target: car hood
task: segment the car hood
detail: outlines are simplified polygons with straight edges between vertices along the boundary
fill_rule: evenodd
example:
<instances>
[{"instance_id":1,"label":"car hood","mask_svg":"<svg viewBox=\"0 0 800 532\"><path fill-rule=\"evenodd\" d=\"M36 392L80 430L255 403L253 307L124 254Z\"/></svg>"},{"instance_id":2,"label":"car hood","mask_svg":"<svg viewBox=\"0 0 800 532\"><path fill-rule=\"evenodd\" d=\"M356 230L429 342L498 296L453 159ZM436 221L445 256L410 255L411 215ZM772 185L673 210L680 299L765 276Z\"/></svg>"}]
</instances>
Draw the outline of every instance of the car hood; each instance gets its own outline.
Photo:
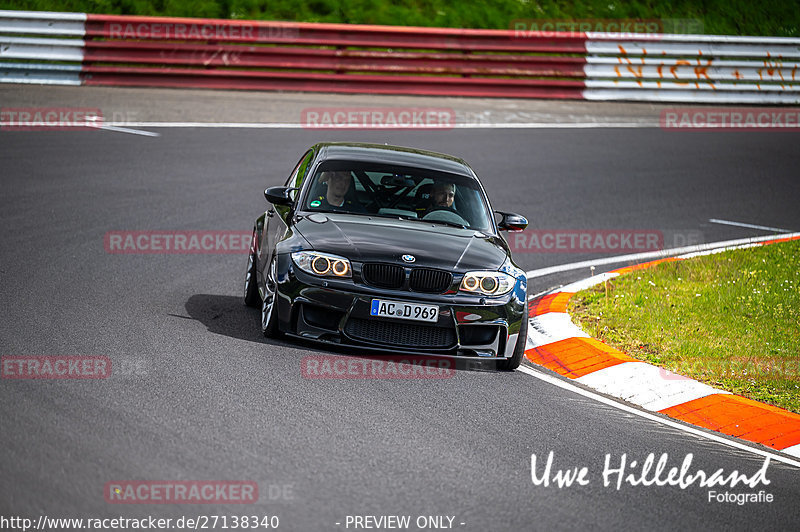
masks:
<instances>
[{"instance_id":1,"label":"car hood","mask_svg":"<svg viewBox=\"0 0 800 532\"><path fill-rule=\"evenodd\" d=\"M401 255L407 254L415 257L414 266L436 268L451 271L464 271L480 269L497 270L509 255L504 241L500 238L472 230L415 221L333 213L316 213L300 218L294 227L311 245L314 250L336 254L361 262L381 262L402 263Z\"/></svg>"}]
</instances>

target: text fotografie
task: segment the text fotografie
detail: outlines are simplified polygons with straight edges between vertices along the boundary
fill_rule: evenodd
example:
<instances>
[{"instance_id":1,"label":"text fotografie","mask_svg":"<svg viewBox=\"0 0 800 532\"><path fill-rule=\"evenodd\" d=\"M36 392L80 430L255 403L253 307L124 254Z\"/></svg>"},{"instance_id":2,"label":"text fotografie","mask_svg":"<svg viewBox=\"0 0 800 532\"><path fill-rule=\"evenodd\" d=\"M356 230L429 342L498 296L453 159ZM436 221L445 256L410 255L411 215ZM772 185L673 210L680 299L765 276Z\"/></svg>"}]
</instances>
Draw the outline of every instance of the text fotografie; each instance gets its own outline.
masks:
<instances>
[{"instance_id":1,"label":"text fotografie","mask_svg":"<svg viewBox=\"0 0 800 532\"><path fill-rule=\"evenodd\" d=\"M667 453L663 453L657 461L654 453L650 453L642 463L636 460L628 461L627 454L622 454L620 458L612 462L612 454L606 454L602 476L604 488L614 484L617 490L621 489L623 483L633 486L678 486L681 490L694 485L701 487L727 486L733 487L741 483L753 489L760 484L767 485L771 483L766 477L770 459L766 457L760 469L749 476L736 470L727 473L721 468L711 474L699 469L690 472L694 454L687 454L679 467L673 466L667 471L669 458ZM575 467L553 470L554 451L550 451L542 472L537 471L537 454L531 454L531 480L535 486L548 486L552 484L560 489L575 485L586 486L590 483L588 467Z\"/></svg>"}]
</instances>

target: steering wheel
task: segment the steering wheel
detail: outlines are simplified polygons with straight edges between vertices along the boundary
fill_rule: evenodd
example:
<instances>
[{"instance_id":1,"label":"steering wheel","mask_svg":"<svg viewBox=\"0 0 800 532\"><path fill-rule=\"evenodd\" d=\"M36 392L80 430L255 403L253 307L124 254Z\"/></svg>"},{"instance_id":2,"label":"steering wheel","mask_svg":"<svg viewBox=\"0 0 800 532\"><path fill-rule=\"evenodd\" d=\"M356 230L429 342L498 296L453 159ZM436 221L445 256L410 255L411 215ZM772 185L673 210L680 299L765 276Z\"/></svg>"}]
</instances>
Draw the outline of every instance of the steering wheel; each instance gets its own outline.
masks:
<instances>
[{"instance_id":1,"label":"steering wheel","mask_svg":"<svg viewBox=\"0 0 800 532\"><path fill-rule=\"evenodd\" d=\"M468 227L469 223L452 207L438 206L433 206L430 211L423 216L422 220L437 221L450 222Z\"/></svg>"}]
</instances>

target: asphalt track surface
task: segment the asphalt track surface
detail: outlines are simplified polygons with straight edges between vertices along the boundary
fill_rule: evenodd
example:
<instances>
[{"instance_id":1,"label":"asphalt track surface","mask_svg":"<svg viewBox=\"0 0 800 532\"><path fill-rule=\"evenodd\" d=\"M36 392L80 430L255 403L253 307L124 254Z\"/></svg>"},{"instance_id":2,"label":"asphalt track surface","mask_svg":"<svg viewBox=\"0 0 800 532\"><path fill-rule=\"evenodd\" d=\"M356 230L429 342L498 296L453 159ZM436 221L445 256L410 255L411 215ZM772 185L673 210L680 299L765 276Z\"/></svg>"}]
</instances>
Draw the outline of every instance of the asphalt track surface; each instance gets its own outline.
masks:
<instances>
[{"instance_id":1,"label":"asphalt track surface","mask_svg":"<svg viewBox=\"0 0 800 532\"><path fill-rule=\"evenodd\" d=\"M756 473L763 458L641 418L518 372L460 371L451 379L365 380L311 380L301 377L300 362L308 354L338 352L299 343L267 340L259 334L259 312L241 304L245 255L115 255L104 252L103 235L110 230L248 230L265 207L263 187L281 183L307 145L323 140L359 140L421 147L463 156L481 176L495 208L523 213L539 229L653 229L710 242L765 233L708 223L710 217L800 230L800 156L797 133L670 132L653 129L385 131L324 132L299 130L159 129L155 138L105 131L0 132L0 250L0 351L4 355L104 355L131 371L103 380L0 380L0 516L69 517L240 515L278 515L282 530L344 530L347 515L412 515L434 515L452 515L457 530L680 529L796 529L800 519L800 469L772 461L768 467L769 486L716 488L720 492L743 493L763 490L774 495L773 503L709 503L707 487L604 486L602 474L606 453L615 465L624 453L631 461L668 452L671 467L693 454L692 470ZM104 484L116 480L211 480L256 480L262 493L256 505L110 505L103 498ZM556 468L588 467L590 484L562 488L532 484L530 454L543 458L554 450ZM522 253L515 258L526 271L602 255ZM588 275L583 269L532 280L530 294ZM290 495L270 498L268 486L289 486Z\"/></svg>"}]
</instances>

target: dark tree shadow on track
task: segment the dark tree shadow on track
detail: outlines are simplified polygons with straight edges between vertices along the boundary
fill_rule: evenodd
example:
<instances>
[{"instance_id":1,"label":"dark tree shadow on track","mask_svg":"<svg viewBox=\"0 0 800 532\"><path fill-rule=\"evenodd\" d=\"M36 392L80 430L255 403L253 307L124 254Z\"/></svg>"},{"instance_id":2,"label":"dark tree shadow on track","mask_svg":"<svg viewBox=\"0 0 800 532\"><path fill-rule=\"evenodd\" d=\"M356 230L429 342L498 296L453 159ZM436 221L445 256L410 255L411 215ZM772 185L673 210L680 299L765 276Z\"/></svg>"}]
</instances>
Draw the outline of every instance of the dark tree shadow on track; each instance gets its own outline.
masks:
<instances>
[{"instance_id":1,"label":"dark tree shadow on track","mask_svg":"<svg viewBox=\"0 0 800 532\"><path fill-rule=\"evenodd\" d=\"M367 359L384 359L388 356L399 357L390 353L352 346L323 345L310 341L294 338L283 340L276 340L265 338L260 331L260 310L245 306L241 297L236 296L197 294L190 297L185 304L185 308L190 318L199 321L212 333L262 344L285 345L294 345L315 353L346 356ZM455 370L480 371L496 371L494 361L447 359L453 361ZM399 358L416 359L424 362L428 355L410 355ZM187 319L184 315L175 317Z\"/></svg>"}]
</instances>

